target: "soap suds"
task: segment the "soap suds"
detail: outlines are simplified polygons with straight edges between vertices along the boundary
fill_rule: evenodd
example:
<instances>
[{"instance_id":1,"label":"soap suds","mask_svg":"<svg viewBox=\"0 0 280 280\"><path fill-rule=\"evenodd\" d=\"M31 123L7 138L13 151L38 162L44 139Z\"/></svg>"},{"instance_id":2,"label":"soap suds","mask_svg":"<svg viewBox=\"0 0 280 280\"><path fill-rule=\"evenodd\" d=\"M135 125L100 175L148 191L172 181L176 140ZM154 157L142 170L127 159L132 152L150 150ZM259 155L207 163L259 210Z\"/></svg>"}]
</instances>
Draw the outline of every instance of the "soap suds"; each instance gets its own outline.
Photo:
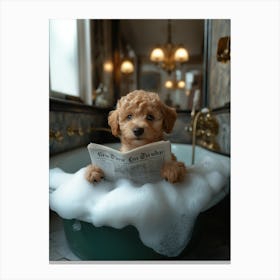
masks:
<instances>
[{"instance_id":1,"label":"soap suds","mask_svg":"<svg viewBox=\"0 0 280 280\"><path fill-rule=\"evenodd\" d=\"M171 257L179 255L190 240L193 226L198 215L207 205L216 194L223 191L229 177L230 169L229 160L221 160L205 157L201 162L189 168L184 183L171 184L163 180L152 184L138 185L126 179L120 179L113 183L105 180L94 186L84 179L85 167L73 174L66 173L57 168L50 170L50 207L64 219L76 219L91 223L96 227L107 226L120 229L128 225L132 225L137 228L141 241L146 245L162 255Z\"/></svg>"}]
</instances>

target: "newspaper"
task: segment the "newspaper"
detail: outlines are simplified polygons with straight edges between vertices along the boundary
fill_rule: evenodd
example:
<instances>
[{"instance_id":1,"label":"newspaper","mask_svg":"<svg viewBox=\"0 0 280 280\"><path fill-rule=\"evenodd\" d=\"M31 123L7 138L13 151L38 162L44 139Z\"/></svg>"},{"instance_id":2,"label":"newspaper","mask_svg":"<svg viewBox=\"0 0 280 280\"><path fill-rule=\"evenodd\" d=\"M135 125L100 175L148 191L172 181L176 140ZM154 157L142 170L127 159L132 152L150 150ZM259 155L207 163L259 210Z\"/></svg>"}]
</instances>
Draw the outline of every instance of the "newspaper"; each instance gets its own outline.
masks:
<instances>
[{"instance_id":1,"label":"newspaper","mask_svg":"<svg viewBox=\"0 0 280 280\"><path fill-rule=\"evenodd\" d=\"M142 146L126 152L121 152L115 149L103 145L92 143L88 144L88 149L92 163L98 166L103 170L106 180L113 181L120 178L126 178L138 183L149 183L161 180L160 171L161 173L161 168L164 162L171 160L171 145L169 141L160 141Z\"/></svg>"}]
</instances>

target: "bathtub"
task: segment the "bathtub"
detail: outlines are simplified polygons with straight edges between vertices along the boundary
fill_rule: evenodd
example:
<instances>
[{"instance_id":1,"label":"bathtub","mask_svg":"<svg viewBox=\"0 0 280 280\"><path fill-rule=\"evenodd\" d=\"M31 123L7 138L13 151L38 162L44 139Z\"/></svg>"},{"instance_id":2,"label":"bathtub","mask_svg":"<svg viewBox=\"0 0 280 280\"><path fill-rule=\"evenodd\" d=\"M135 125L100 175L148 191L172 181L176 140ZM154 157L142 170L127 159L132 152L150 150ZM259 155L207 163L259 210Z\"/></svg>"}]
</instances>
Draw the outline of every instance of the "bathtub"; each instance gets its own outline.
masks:
<instances>
[{"instance_id":1,"label":"bathtub","mask_svg":"<svg viewBox=\"0 0 280 280\"><path fill-rule=\"evenodd\" d=\"M96 227L89 223L77 220L69 220L63 219L64 230L68 244L74 254L83 260L164 260L169 258L159 254L147 247L140 241L137 230L132 226L127 226L121 229L117 229L109 227ZM90 163L90 159L88 151L85 147L76 149L54 156L50 157L50 168L58 167L62 169L66 172L73 173ZM192 150L192 146L185 144L172 144L172 151L177 157L178 161L183 161L187 166L191 166ZM196 147L195 158L195 163L207 155L214 158L221 159L229 159L227 156L209 151L200 147ZM229 192L230 185L228 180L227 184L207 205L202 211L206 211L215 205L225 197ZM120 145L119 143L105 144L113 148L118 149Z\"/></svg>"}]
</instances>

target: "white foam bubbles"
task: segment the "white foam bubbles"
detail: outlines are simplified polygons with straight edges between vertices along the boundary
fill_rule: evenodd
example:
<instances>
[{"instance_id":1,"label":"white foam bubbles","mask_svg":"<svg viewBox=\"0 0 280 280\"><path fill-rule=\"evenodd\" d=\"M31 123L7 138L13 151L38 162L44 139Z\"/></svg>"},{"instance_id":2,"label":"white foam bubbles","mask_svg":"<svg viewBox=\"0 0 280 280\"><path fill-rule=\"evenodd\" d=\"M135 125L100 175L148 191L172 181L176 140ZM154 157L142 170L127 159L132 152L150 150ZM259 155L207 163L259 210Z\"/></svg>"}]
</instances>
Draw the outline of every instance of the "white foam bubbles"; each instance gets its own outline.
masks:
<instances>
[{"instance_id":1,"label":"white foam bubbles","mask_svg":"<svg viewBox=\"0 0 280 280\"><path fill-rule=\"evenodd\" d=\"M56 168L50 171L50 183L53 191L50 195L50 207L63 218L70 219L76 219L91 223L96 226L108 226L119 229L131 224L138 229L140 238L144 244L159 253L170 257L178 255L184 249L191 237L191 233L197 216L207 205L217 193L223 191L230 172L229 161L222 161L208 157L190 168L183 183L171 184L163 180L152 184L138 185L126 179L120 179L113 183L105 180L94 186L84 179L85 167L74 174L68 174Z\"/></svg>"}]
</instances>

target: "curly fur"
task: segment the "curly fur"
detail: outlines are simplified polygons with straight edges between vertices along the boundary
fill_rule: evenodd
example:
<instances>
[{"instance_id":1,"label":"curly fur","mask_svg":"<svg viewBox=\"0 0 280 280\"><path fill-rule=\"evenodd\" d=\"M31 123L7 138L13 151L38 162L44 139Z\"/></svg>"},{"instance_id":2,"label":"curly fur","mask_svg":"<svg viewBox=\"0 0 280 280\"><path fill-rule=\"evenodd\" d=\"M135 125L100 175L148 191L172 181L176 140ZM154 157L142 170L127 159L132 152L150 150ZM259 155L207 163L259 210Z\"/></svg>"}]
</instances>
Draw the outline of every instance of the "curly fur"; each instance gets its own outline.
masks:
<instances>
[{"instance_id":1,"label":"curly fur","mask_svg":"<svg viewBox=\"0 0 280 280\"><path fill-rule=\"evenodd\" d=\"M117 103L116 110L110 112L108 119L108 123L111 128L112 134L119 137L121 141L121 151L127 151L143 145L162 140L164 139L164 132L171 133L177 117L176 110L164 104L156 93L144 91L145 90L135 90L120 99ZM178 162L173 154L173 160L165 163L161 171L161 176L172 183L182 181L186 172L185 164ZM89 166L86 173L86 177L90 182L99 181L103 177L96 173L96 169ZM136 134L137 129L139 133ZM93 171L89 172L91 168Z\"/></svg>"}]
</instances>

